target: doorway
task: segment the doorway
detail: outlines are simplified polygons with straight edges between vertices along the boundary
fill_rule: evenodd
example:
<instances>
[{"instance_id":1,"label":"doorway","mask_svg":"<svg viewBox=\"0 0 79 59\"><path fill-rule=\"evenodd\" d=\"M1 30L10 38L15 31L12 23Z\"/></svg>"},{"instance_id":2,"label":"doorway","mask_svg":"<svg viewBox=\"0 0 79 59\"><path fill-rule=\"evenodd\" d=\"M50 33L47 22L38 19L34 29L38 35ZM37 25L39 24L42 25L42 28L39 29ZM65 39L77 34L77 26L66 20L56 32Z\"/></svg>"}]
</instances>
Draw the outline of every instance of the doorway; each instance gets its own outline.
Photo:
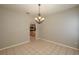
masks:
<instances>
[{"instance_id":1,"label":"doorway","mask_svg":"<svg viewBox=\"0 0 79 59\"><path fill-rule=\"evenodd\" d=\"M30 24L30 41L35 41L36 39L36 24Z\"/></svg>"}]
</instances>

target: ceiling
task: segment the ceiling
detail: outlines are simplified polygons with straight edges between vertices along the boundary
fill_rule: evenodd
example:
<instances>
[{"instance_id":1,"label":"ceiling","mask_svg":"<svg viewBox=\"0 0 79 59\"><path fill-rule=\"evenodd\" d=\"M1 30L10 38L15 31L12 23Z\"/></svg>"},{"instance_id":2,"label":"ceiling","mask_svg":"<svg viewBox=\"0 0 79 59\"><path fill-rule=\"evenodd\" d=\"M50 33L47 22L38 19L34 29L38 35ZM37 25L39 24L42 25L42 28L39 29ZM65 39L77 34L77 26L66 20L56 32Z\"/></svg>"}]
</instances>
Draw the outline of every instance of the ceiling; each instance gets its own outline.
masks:
<instances>
[{"instance_id":1,"label":"ceiling","mask_svg":"<svg viewBox=\"0 0 79 59\"><path fill-rule=\"evenodd\" d=\"M0 5L0 7L9 9L19 12L21 12L32 15L32 16L36 16L38 12L38 5L36 4L2 4L4 5ZM71 8L77 6L77 4L41 4L40 8L41 12L41 13L43 16L47 16L57 12Z\"/></svg>"}]
</instances>

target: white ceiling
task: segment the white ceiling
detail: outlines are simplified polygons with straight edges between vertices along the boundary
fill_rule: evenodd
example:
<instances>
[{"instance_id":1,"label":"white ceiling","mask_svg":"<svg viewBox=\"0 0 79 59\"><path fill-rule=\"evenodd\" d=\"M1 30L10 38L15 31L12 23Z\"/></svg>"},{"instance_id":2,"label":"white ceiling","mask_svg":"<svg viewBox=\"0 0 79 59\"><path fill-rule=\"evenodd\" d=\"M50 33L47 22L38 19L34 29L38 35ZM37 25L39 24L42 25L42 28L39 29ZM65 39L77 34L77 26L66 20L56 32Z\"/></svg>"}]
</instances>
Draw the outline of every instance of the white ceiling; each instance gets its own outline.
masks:
<instances>
[{"instance_id":1,"label":"white ceiling","mask_svg":"<svg viewBox=\"0 0 79 59\"><path fill-rule=\"evenodd\" d=\"M5 5L0 5L0 7L9 9L14 10L18 12L23 12L24 13L29 12L31 14L29 15L36 16L38 12L38 5L36 4L3 4ZM71 8L77 6L77 4L41 4L40 11L41 9L41 13L43 16L47 16L57 12Z\"/></svg>"}]
</instances>

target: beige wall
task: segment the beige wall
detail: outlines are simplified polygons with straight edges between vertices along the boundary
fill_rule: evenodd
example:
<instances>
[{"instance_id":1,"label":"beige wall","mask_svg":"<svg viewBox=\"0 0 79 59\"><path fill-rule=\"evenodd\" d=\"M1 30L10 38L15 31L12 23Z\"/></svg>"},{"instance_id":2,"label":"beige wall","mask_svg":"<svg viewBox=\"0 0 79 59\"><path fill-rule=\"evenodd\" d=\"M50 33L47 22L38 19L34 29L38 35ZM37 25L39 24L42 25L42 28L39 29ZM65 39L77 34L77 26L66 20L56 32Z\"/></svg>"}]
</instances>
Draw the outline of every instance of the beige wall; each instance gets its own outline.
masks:
<instances>
[{"instance_id":1,"label":"beige wall","mask_svg":"<svg viewBox=\"0 0 79 59\"><path fill-rule=\"evenodd\" d=\"M11 10L0 8L0 48L7 47L8 46L22 42L29 41L29 29L30 21L33 19L31 17L23 13L17 12Z\"/></svg>"},{"instance_id":2,"label":"beige wall","mask_svg":"<svg viewBox=\"0 0 79 59\"><path fill-rule=\"evenodd\" d=\"M29 26L31 22L35 22L37 26L37 38L43 38L49 40L54 41L68 45L74 47L78 48L79 41L78 38L78 25L79 15L78 15L79 13L78 8L74 8L67 10L54 14L50 15L51 16L48 16L42 24L38 24L34 21L34 17L30 17L30 16L23 13L16 12L14 11L1 8L0 9L0 48L6 47L8 46L22 42L29 41Z\"/></svg>"},{"instance_id":3,"label":"beige wall","mask_svg":"<svg viewBox=\"0 0 79 59\"><path fill-rule=\"evenodd\" d=\"M44 22L41 24L40 29L40 36L41 38L53 41L60 43L62 43L66 45L78 48L78 44L79 46L78 41L79 41L78 36L78 32L79 34L78 29L78 25L79 21L78 23L79 19L79 14L78 16L79 10L77 6L77 8L75 7L76 8L72 8L68 10L67 10L54 14L53 14L46 18Z\"/></svg>"}]
</instances>

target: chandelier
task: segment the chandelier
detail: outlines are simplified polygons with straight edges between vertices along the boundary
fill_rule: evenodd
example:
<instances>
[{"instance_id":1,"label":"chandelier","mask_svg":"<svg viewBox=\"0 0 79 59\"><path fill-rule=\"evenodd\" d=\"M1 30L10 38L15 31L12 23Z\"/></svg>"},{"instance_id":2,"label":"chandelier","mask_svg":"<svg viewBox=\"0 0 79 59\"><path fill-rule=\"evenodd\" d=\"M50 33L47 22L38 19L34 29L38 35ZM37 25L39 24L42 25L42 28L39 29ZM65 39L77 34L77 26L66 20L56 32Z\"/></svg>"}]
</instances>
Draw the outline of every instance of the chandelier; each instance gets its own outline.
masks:
<instances>
[{"instance_id":1,"label":"chandelier","mask_svg":"<svg viewBox=\"0 0 79 59\"><path fill-rule=\"evenodd\" d=\"M40 6L42 5L38 4L39 9L38 7L39 10L37 11L39 12L37 17L35 17L35 21L39 24L43 22L45 18L43 17L41 17L40 10Z\"/></svg>"}]
</instances>

